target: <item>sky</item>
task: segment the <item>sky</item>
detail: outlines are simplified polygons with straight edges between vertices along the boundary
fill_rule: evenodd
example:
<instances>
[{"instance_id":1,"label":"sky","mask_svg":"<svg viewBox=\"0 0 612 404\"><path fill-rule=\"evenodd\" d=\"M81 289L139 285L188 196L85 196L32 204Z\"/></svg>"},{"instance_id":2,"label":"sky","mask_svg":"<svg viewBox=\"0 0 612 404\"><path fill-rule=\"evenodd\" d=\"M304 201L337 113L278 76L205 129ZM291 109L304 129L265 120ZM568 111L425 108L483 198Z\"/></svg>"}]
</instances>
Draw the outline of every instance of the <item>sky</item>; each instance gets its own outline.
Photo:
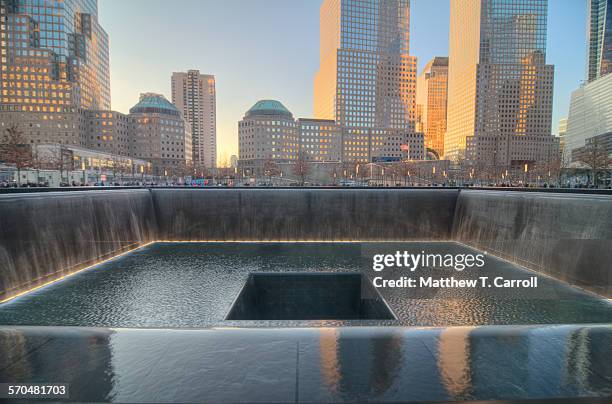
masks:
<instances>
[{"instance_id":1,"label":"sky","mask_svg":"<svg viewBox=\"0 0 612 404\"><path fill-rule=\"evenodd\" d=\"M319 65L319 8L322 0L172 0L99 0L99 20L110 37L111 109L126 113L138 101L140 92L160 92L171 100L170 79L172 72L196 69L202 73L215 75L217 94L217 138L218 162L222 163L233 154L238 154L238 122L252 105L260 99L275 99L280 101L297 117L313 117L313 79ZM553 120L553 133L557 133L558 119L567 116L571 93L584 80L586 64L586 0L549 0L547 56L547 63L555 65L555 78ZM411 0L411 34L410 53L418 57L418 72L433 56L448 56L449 0Z\"/></svg>"}]
</instances>

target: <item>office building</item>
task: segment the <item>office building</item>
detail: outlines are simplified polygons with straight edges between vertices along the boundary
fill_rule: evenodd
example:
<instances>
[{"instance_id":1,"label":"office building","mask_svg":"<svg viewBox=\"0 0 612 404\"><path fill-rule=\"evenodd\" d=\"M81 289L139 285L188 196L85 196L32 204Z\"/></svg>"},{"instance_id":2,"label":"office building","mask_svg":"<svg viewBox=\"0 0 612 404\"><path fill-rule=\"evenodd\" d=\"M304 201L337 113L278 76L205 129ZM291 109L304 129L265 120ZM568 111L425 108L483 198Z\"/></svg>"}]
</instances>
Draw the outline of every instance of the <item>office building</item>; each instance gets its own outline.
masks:
<instances>
[{"instance_id":1,"label":"office building","mask_svg":"<svg viewBox=\"0 0 612 404\"><path fill-rule=\"evenodd\" d=\"M564 140L566 156L571 156L574 150L584 146L587 139L612 132L612 75L607 75L583 85L572 93L568 118L567 123L567 132Z\"/></svg>"},{"instance_id":2,"label":"office building","mask_svg":"<svg viewBox=\"0 0 612 404\"><path fill-rule=\"evenodd\" d=\"M275 100L260 100L252 106L238 124L239 142L239 160L242 168L256 170L262 168L264 163L271 160L278 163L285 163L297 160L299 149L298 129L292 113L281 103Z\"/></svg>"},{"instance_id":3,"label":"office building","mask_svg":"<svg viewBox=\"0 0 612 404\"><path fill-rule=\"evenodd\" d=\"M57 143L75 146L85 146L84 134L86 122L82 109L110 109L109 59L108 36L98 22L96 0L79 1L75 0L14 0L0 2L0 51L1 55L0 70L0 121L5 125L16 125L23 134L26 142L33 145L51 143Z\"/></svg>"},{"instance_id":4,"label":"office building","mask_svg":"<svg viewBox=\"0 0 612 404\"><path fill-rule=\"evenodd\" d=\"M444 154L444 138L446 131L447 107L448 73L448 57L434 57L424 68L417 80L417 126L416 131L424 134L425 148L438 159Z\"/></svg>"},{"instance_id":5,"label":"office building","mask_svg":"<svg viewBox=\"0 0 612 404\"><path fill-rule=\"evenodd\" d=\"M96 0L47 0L13 0L0 3L0 30L2 50L0 90L2 94L2 105L4 110L50 113L64 113L75 112L76 108L95 109L110 109L110 93L108 36L98 22Z\"/></svg>"},{"instance_id":6,"label":"office building","mask_svg":"<svg viewBox=\"0 0 612 404\"><path fill-rule=\"evenodd\" d=\"M332 120L325 120L317 119L301 118L297 121L299 133L299 149L307 161L324 162L337 162L341 161L342 153L342 129Z\"/></svg>"},{"instance_id":7,"label":"office building","mask_svg":"<svg viewBox=\"0 0 612 404\"><path fill-rule=\"evenodd\" d=\"M121 156L130 156L133 150L131 149L135 132L135 121L129 116L116 111L100 110L84 110L83 113L85 117L85 131L83 135L85 147L93 151L104 152Z\"/></svg>"},{"instance_id":8,"label":"office building","mask_svg":"<svg viewBox=\"0 0 612 404\"><path fill-rule=\"evenodd\" d=\"M151 162L155 175L182 176L191 173L192 159L192 142L189 124L185 122L180 111L162 95L153 93L144 93L137 104L130 109L130 118L134 120L135 129L131 145L132 155L137 158Z\"/></svg>"},{"instance_id":9,"label":"office building","mask_svg":"<svg viewBox=\"0 0 612 404\"><path fill-rule=\"evenodd\" d=\"M342 131L343 150L342 161L358 163L381 162L397 162L407 160L423 160L425 155L424 140L424 134L395 129L381 128L354 128L344 127Z\"/></svg>"},{"instance_id":10,"label":"office building","mask_svg":"<svg viewBox=\"0 0 612 404\"><path fill-rule=\"evenodd\" d=\"M410 0L376 1L350 0L324 0L320 9L320 66L314 81L314 112L317 119L335 120L340 126L348 128L380 128L413 131L415 116L416 58L409 55Z\"/></svg>"},{"instance_id":11,"label":"office building","mask_svg":"<svg viewBox=\"0 0 612 404\"><path fill-rule=\"evenodd\" d=\"M583 145L572 150L570 158L571 163L578 163L577 166L588 167L595 166L595 169L611 168L610 167L612 152L612 132L609 132L585 139L584 145Z\"/></svg>"},{"instance_id":12,"label":"office building","mask_svg":"<svg viewBox=\"0 0 612 404\"><path fill-rule=\"evenodd\" d=\"M185 119L191 126L193 143L193 161L195 166L216 167L216 100L215 79L213 75L200 74L199 70L190 70L186 72L174 72L171 79L172 103L182 112Z\"/></svg>"},{"instance_id":13,"label":"office building","mask_svg":"<svg viewBox=\"0 0 612 404\"><path fill-rule=\"evenodd\" d=\"M587 80L592 81L611 72L612 72L612 0L588 0L587 29L588 50L587 71Z\"/></svg>"},{"instance_id":14,"label":"office building","mask_svg":"<svg viewBox=\"0 0 612 404\"><path fill-rule=\"evenodd\" d=\"M451 0L450 21L447 131L444 145L445 157L454 160L466 160L490 166L522 167L526 164L540 163L558 158L558 139L551 135L554 66L546 64L547 0Z\"/></svg>"}]
</instances>

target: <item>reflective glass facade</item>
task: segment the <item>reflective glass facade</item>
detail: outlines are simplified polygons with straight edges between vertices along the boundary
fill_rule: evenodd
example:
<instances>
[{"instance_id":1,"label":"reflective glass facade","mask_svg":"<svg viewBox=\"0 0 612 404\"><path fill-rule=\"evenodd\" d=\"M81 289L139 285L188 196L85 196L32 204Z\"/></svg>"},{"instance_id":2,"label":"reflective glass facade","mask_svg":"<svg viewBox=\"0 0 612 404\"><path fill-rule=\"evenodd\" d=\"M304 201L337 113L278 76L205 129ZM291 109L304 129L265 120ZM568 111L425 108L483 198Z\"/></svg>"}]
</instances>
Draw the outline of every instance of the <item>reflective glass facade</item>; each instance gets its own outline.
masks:
<instances>
[{"instance_id":1,"label":"reflective glass facade","mask_svg":"<svg viewBox=\"0 0 612 404\"><path fill-rule=\"evenodd\" d=\"M612 72L612 0L589 0L588 20L588 50L587 79L591 81Z\"/></svg>"},{"instance_id":2,"label":"reflective glass facade","mask_svg":"<svg viewBox=\"0 0 612 404\"><path fill-rule=\"evenodd\" d=\"M612 132L612 75L607 75L584 85L579 88L572 93L567 124L567 131L564 137L564 156L567 162L571 156L574 150L584 146L587 139L600 135Z\"/></svg>"},{"instance_id":3,"label":"reflective glass facade","mask_svg":"<svg viewBox=\"0 0 612 404\"><path fill-rule=\"evenodd\" d=\"M448 110L448 125L445 140L445 157L456 160L462 159L477 160L492 166L520 165L532 162L546 161L557 157L551 130L554 67L546 64L546 54L547 0L451 0L450 52Z\"/></svg>"},{"instance_id":4,"label":"reflective glass facade","mask_svg":"<svg viewBox=\"0 0 612 404\"><path fill-rule=\"evenodd\" d=\"M1 29L2 75L1 87L3 109L33 112L74 112L77 108L94 109L110 109L110 92L108 36L97 21L97 0L3 0L0 6Z\"/></svg>"},{"instance_id":5,"label":"reflective glass facade","mask_svg":"<svg viewBox=\"0 0 612 404\"><path fill-rule=\"evenodd\" d=\"M355 128L370 128L377 127L393 129L412 130L414 126L416 74L416 59L409 55L409 31L410 9L409 0L390 0L382 2L375 0L325 0L321 6L320 15L321 23L320 68L315 78L314 90L315 96L314 105L315 117L319 119L334 119L341 126Z\"/></svg>"}]
</instances>

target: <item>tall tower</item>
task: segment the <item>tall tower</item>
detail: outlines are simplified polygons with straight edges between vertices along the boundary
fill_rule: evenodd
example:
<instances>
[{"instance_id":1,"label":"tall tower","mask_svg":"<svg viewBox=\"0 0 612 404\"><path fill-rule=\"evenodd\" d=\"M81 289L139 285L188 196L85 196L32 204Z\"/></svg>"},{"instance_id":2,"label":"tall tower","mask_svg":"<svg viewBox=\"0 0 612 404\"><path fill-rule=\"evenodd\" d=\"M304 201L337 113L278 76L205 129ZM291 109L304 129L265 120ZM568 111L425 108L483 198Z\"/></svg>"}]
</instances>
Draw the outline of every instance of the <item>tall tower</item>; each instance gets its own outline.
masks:
<instances>
[{"instance_id":1,"label":"tall tower","mask_svg":"<svg viewBox=\"0 0 612 404\"><path fill-rule=\"evenodd\" d=\"M447 112L448 68L448 57L434 57L425 67L417 79L417 131L425 134L424 140L428 152L434 152L438 158L444 154L444 137L446 132Z\"/></svg>"},{"instance_id":2,"label":"tall tower","mask_svg":"<svg viewBox=\"0 0 612 404\"><path fill-rule=\"evenodd\" d=\"M587 25L588 49L587 74L587 80L592 81L602 76L612 72L612 0L589 0L588 18L589 20Z\"/></svg>"},{"instance_id":3,"label":"tall tower","mask_svg":"<svg viewBox=\"0 0 612 404\"><path fill-rule=\"evenodd\" d=\"M445 138L445 157L455 160L465 158L483 163L489 166L522 166L526 164L551 160L558 157L558 147L551 133L554 66L546 64L547 0L451 0L451 13L449 47L449 73L447 134Z\"/></svg>"},{"instance_id":4,"label":"tall tower","mask_svg":"<svg viewBox=\"0 0 612 404\"><path fill-rule=\"evenodd\" d=\"M315 117L319 119L334 119L345 128L376 128L412 130L414 125L415 111L416 58L409 55L410 0L324 0L320 10L320 67L314 81L314 105Z\"/></svg>"},{"instance_id":5,"label":"tall tower","mask_svg":"<svg viewBox=\"0 0 612 404\"><path fill-rule=\"evenodd\" d=\"M2 54L0 88L3 110L30 112L60 113L73 112L78 108L91 109L110 109L109 48L107 34L98 22L98 9L97 0L3 0L0 5L1 50Z\"/></svg>"},{"instance_id":6,"label":"tall tower","mask_svg":"<svg viewBox=\"0 0 612 404\"><path fill-rule=\"evenodd\" d=\"M200 74L199 70L190 70L186 72L176 72L172 74L171 82L172 94L172 103L182 112L185 119L190 125L192 132L193 164L197 166L216 167L216 102L215 79L213 75Z\"/></svg>"}]
</instances>

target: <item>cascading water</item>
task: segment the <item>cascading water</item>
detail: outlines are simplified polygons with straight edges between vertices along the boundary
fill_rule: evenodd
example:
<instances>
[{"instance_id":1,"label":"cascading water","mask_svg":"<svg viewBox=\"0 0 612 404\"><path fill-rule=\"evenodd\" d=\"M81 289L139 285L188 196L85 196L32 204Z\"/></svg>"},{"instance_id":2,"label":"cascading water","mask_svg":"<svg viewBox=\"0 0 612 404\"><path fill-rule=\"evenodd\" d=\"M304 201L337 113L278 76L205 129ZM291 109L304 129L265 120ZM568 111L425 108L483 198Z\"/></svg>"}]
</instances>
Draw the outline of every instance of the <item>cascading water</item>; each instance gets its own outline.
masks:
<instances>
[{"instance_id":1,"label":"cascading water","mask_svg":"<svg viewBox=\"0 0 612 404\"><path fill-rule=\"evenodd\" d=\"M612 260L612 195L561 194L532 192L466 190L460 192L453 224L452 236L455 240L505 258L531 269L548 274L556 278L608 297L612 295L612 272L609 267Z\"/></svg>"},{"instance_id":2,"label":"cascading water","mask_svg":"<svg viewBox=\"0 0 612 404\"><path fill-rule=\"evenodd\" d=\"M453 214L458 190L354 189L231 189L189 190L152 189L152 193L162 240L213 240L234 241L249 240L272 241L302 241L306 240L327 241L357 240L361 241L382 240L449 240Z\"/></svg>"},{"instance_id":3,"label":"cascading water","mask_svg":"<svg viewBox=\"0 0 612 404\"><path fill-rule=\"evenodd\" d=\"M154 240L156 233L156 221L149 190L114 190L46 193L9 194L0 196L0 300L45 283L120 252Z\"/></svg>"},{"instance_id":4,"label":"cascading water","mask_svg":"<svg viewBox=\"0 0 612 404\"><path fill-rule=\"evenodd\" d=\"M180 241L422 241L458 241L502 257L605 296L612 296L612 274L608 266L612 259L612 195L598 195L438 189L143 189L10 194L0 195L0 301L133 247L157 240Z\"/></svg>"}]
</instances>

